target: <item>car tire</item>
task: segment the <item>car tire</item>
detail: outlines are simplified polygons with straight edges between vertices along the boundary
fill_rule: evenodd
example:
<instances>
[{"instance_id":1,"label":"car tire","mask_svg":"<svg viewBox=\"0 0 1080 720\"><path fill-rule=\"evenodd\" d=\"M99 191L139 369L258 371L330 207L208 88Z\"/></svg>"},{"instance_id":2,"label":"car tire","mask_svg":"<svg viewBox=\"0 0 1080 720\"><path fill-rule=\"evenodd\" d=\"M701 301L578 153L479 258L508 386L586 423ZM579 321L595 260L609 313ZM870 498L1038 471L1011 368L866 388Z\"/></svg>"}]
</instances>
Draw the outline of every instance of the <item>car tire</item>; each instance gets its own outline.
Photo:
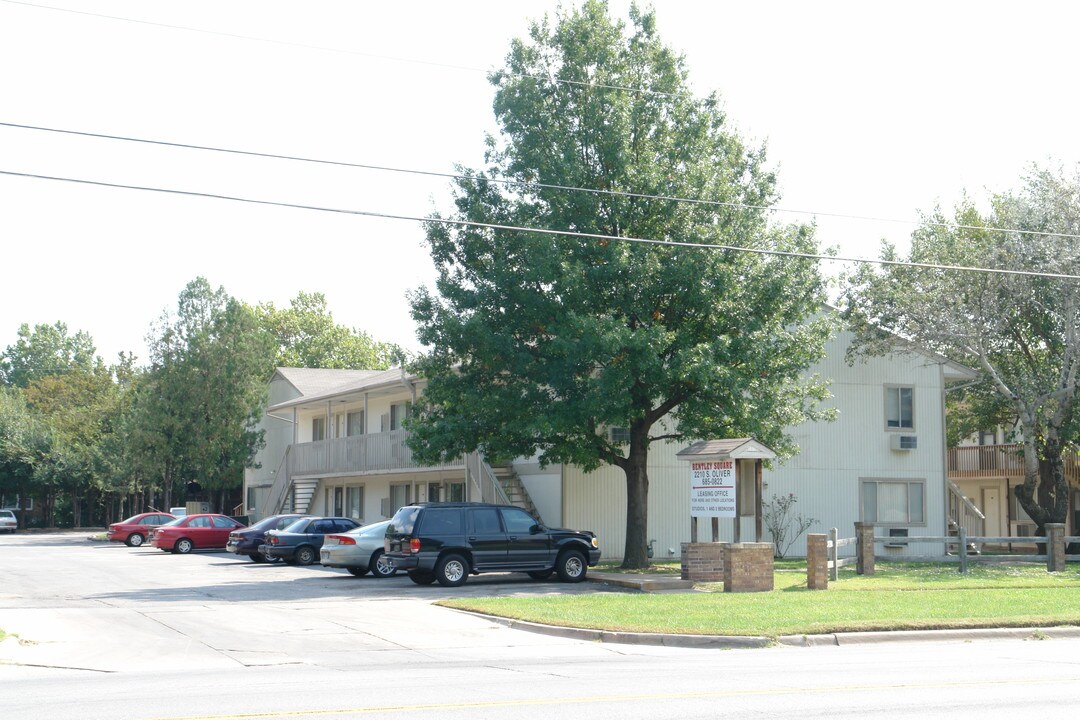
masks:
<instances>
[{"instance_id":1,"label":"car tire","mask_svg":"<svg viewBox=\"0 0 1080 720\"><path fill-rule=\"evenodd\" d=\"M396 574L397 570L390 558L387 558L382 550L377 550L372 556L369 565L369 569L374 577L379 578L383 578L390 577Z\"/></svg>"},{"instance_id":2,"label":"car tire","mask_svg":"<svg viewBox=\"0 0 1080 720\"><path fill-rule=\"evenodd\" d=\"M346 567L347 571L352 575L356 577L361 577L365 576L368 572L367 568L357 567Z\"/></svg>"},{"instance_id":3,"label":"car tire","mask_svg":"<svg viewBox=\"0 0 1080 720\"><path fill-rule=\"evenodd\" d=\"M194 548L193 542L187 538L180 538L174 543L173 552L179 554L190 554Z\"/></svg>"},{"instance_id":4,"label":"car tire","mask_svg":"<svg viewBox=\"0 0 1080 720\"><path fill-rule=\"evenodd\" d=\"M318 559L318 555L312 546L300 546L294 553L294 564L302 566L308 566L312 564Z\"/></svg>"},{"instance_id":5,"label":"car tire","mask_svg":"<svg viewBox=\"0 0 1080 720\"><path fill-rule=\"evenodd\" d=\"M554 571L553 569L546 569L548 570L536 571L531 571L527 572L529 577L535 580L545 580L551 577Z\"/></svg>"},{"instance_id":6,"label":"car tire","mask_svg":"<svg viewBox=\"0 0 1080 720\"><path fill-rule=\"evenodd\" d=\"M139 547L145 542L145 538L142 534L138 533L131 533L125 542L129 547Z\"/></svg>"},{"instance_id":7,"label":"car tire","mask_svg":"<svg viewBox=\"0 0 1080 720\"><path fill-rule=\"evenodd\" d=\"M414 583L418 585L430 585L435 581L436 577L434 573L427 571L422 571L417 570L413 571L409 571L408 574L409 579Z\"/></svg>"},{"instance_id":8,"label":"car tire","mask_svg":"<svg viewBox=\"0 0 1080 720\"><path fill-rule=\"evenodd\" d=\"M248 556L251 561L255 563L263 563L267 562L267 558L260 553L256 552L257 553L252 553Z\"/></svg>"},{"instance_id":9,"label":"car tire","mask_svg":"<svg viewBox=\"0 0 1080 720\"><path fill-rule=\"evenodd\" d=\"M586 577L587 571L587 565L584 555L580 552L576 550L568 550L560 554L556 563L556 571L560 579L565 582L570 582L574 583L583 581Z\"/></svg>"},{"instance_id":10,"label":"car tire","mask_svg":"<svg viewBox=\"0 0 1080 720\"><path fill-rule=\"evenodd\" d=\"M457 587L463 585L467 581L470 570L468 562L465 558L457 554L447 554L440 559L436 565L435 574L439 584L445 587Z\"/></svg>"}]
</instances>

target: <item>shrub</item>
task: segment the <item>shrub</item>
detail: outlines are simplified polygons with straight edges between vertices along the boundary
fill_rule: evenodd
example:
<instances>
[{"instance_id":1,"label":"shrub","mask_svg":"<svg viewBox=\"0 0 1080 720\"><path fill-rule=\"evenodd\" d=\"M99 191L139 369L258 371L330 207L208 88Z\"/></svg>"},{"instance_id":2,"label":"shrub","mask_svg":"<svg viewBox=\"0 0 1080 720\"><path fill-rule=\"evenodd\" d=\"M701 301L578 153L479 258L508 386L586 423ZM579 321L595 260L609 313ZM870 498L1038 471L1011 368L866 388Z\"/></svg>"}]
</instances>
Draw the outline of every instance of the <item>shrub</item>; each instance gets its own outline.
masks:
<instances>
[{"instance_id":1,"label":"shrub","mask_svg":"<svg viewBox=\"0 0 1080 720\"><path fill-rule=\"evenodd\" d=\"M818 520L805 517L800 513L793 514L793 507L797 501L797 497L793 492L786 495L778 496L774 494L769 502L762 509L762 517L766 528L772 536L774 545L774 553L777 558L783 558L794 542Z\"/></svg>"}]
</instances>

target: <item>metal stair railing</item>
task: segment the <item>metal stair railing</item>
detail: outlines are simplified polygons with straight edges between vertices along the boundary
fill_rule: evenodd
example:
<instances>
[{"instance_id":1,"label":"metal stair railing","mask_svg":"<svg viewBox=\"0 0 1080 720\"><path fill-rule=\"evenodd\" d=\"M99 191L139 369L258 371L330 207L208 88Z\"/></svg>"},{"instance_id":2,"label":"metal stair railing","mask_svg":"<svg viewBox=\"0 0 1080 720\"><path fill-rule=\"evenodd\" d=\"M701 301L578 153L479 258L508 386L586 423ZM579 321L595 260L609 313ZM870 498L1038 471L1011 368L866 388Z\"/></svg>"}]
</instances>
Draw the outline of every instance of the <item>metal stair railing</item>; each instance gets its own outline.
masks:
<instances>
[{"instance_id":1,"label":"metal stair railing","mask_svg":"<svg viewBox=\"0 0 1080 720\"><path fill-rule=\"evenodd\" d=\"M948 513L948 521L950 528L958 530L962 527L968 536L983 536L985 526L985 516L971 500L965 496L957 485L951 480L947 480L949 494Z\"/></svg>"},{"instance_id":2,"label":"metal stair railing","mask_svg":"<svg viewBox=\"0 0 1080 720\"><path fill-rule=\"evenodd\" d=\"M280 513L284 505L285 498L290 486L289 462L292 445L288 445L278 468L275 472L275 480L259 509L261 517L266 517Z\"/></svg>"},{"instance_id":3,"label":"metal stair railing","mask_svg":"<svg viewBox=\"0 0 1080 720\"><path fill-rule=\"evenodd\" d=\"M505 505L512 505L503 488L496 477L492 468L477 452L470 453L465 457L466 473L473 487L479 495L480 501L489 503Z\"/></svg>"}]
</instances>

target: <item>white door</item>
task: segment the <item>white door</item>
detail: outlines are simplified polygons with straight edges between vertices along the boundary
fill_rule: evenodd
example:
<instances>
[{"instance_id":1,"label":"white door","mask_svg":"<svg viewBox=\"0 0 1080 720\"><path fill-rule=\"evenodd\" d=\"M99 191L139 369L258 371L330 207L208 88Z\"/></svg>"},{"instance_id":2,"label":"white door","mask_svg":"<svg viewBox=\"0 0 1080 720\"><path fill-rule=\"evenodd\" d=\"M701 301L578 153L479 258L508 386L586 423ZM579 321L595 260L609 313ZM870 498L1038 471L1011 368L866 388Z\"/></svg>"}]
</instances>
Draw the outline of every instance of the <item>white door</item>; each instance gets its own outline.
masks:
<instances>
[{"instance_id":1,"label":"white door","mask_svg":"<svg viewBox=\"0 0 1080 720\"><path fill-rule=\"evenodd\" d=\"M987 537L1001 536L1005 535L1003 528L1004 523L1001 514L999 492L998 488L982 488L982 510L985 516L985 528L984 532Z\"/></svg>"}]
</instances>

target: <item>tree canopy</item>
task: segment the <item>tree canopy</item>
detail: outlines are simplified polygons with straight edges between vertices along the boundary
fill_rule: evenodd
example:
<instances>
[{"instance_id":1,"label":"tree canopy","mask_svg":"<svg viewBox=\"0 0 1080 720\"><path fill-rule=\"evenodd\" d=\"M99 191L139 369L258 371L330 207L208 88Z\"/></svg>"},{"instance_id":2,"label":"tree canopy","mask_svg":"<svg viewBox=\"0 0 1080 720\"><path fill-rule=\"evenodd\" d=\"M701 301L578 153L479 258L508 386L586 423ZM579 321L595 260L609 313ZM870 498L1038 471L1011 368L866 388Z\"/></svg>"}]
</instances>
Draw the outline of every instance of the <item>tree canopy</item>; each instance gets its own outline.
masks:
<instances>
[{"instance_id":1,"label":"tree canopy","mask_svg":"<svg viewBox=\"0 0 1080 720\"><path fill-rule=\"evenodd\" d=\"M164 313L151 340L151 366L137 385L134 431L145 469L160 480L168 498L183 483L195 481L208 490L235 489L242 483L242 471L252 460L263 439L255 427L265 404L266 380L272 367L273 347L268 335L260 331L250 308L200 277L188 284L180 294L176 314Z\"/></svg>"},{"instance_id":2,"label":"tree canopy","mask_svg":"<svg viewBox=\"0 0 1080 720\"><path fill-rule=\"evenodd\" d=\"M326 298L322 293L301 291L291 301L289 307L278 309L271 303L260 303L255 309L260 326L273 336L277 345L275 365L286 367L356 369L386 369L405 356L397 345L377 341L361 330L337 324L327 306Z\"/></svg>"},{"instance_id":3,"label":"tree canopy","mask_svg":"<svg viewBox=\"0 0 1080 720\"><path fill-rule=\"evenodd\" d=\"M716 97L694 98L683 59L660 42L654 14L631 9L629 27L609 17L606 3L591 0L533 24L528 40L514 40L504 70L492 74L500 136L489 138L488 167L457 182L454 213L434 216L425 233L439 274L435 291L419 288L410 298L421 341L432 349L417 365L428 382L422 409L410 424L416 455L431 462L478 449L494 460L538 454L541 463L573 463L588 469L612 463L625 471L627 492L626 567L647 566L647 457L652 442L751 435L784 453L796 449L782 428L822 415L816 405L826 394L824 383L804 373L823 354L830 323L820 312L824 298L824 283L813 260L767 254L773 251L817 253L812 226L770 224L766 208L777 199L774 174L766 167L763 149L748 147L729 125ZM507 226L586 234L593 237L527 232ZM628 442L607 432L611 427L627 428ZM748 250L706 248L709 243Z\"/></svg>"},{"instance_id":4,"label":"tree canopy","mask_svg":"<svg viewBox=\"0 0 1080 720\"><path fill-rule=\"evenodd\" d=\"M939 208L927 215L913 235L910 252L904 255L886 243L883 258L921 263L1025 271L1033 274L994 274L899 265L877 268L865 266L854 274L846 294L845 310L858 334L853 355L878 353L894 347L897 336L915 341L980 371L980 382L959 391L951 404L961 433L1015 425L1024 445L1025 482L1016 488L1017 499L1041 531L1046 522L1064 522L1068 511L1068 485L1063 473L1062 454L1078 439L1078 381L1080 377L1080 281L1050 276L1080 274L1080 172L1072 174L1034 166L1018 190L992 196L989 212L982 212L967 198L949 216Z\"/></svg>"},{"instance_id":5,"label":"tree canopy","mask_svg":"<svg viewBox=\"0 0 1080 720\"><path fill-rule=\"evenodd\" d=\"M19 387L25 387L36 379L62 374L75 369L91 372L102 367L102 361L96 354L96 350L92 337L82 330L70 335L66 324L59 322L52 325L40 324L31 329L28 324L22 324L18 331L16 343L7 347L0 359L0 382Z\"/></svg>"}]
</instances>

